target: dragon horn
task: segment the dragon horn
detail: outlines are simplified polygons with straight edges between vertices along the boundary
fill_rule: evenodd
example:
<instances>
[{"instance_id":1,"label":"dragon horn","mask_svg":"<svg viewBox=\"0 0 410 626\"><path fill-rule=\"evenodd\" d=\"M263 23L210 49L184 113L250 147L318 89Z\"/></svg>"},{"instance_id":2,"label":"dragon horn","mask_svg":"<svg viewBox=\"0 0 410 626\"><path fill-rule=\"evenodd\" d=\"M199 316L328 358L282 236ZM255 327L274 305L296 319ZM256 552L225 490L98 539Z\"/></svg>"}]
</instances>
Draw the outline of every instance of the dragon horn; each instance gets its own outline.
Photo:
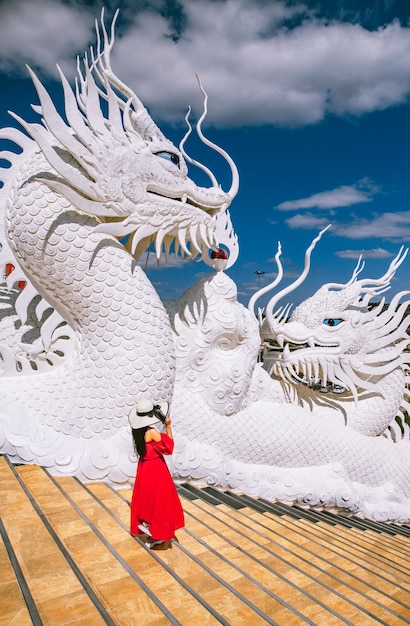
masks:
<instances>
[{"instance_id":1,"label":"dragon horn","mask_svg":"<svg viewBox=\"0 0 410 626\"><path fill-rule=\"evenodd\" d=\"M332 226L329 225L321 231L313 240L310 245L305 254L305 259L304 268L300 276L292 283L275 295L269 302L266 308L266 318L270 328L273 329L275 325L276 318L273 313L273 309L281 298L291 292L303 283L309 272L310 268L310 260L311 254L317 243L325 232Z\"/></svg>"},{"instance_id":2,"label":"dragon horn","mask_svg":"<svg viewBox=\"0 0 410 626\"><path fill-rule=\"evenodd\" d=\"M191 112L191 108L189 105L185 120L188 128L186 132L179 145L179 149L182 154L188 163L197 167L203 171L204 173L208 175L212 183L213 187L218 187L217 181L214 175L211 170L201 163L197 161L188 155L185 150L185 144L192 131L192 127L190 123L189 118Z\"/></svg>"},{"instance_id":3,"label":"dragon horn","mask_svg":"<svg viewBox=\"0 0 410 626\"><path fill-rule=\"evenodd\" d=\"M111 32L109 37L104 21L104 11L102 8L101 17L101 26L104 43L104 47L102 51L98 23L96 25L98 45L96 57L91 64L85 63L90 72L94 69L100 69L100 75L104 76L108 83L124 96L125 100L118 99L118 104L124 108L126 103L131 101L134 109L131 116L134 131L138 133L144 140L152 141L155 140L164 141L166 138L152 119L144 106L135 93L116 76L111 67L111 60L110 55L115 42L114 26L119 13L117 9L111 24Z\"/></svg>"},{"instance_id":4,"label":"dragon horn","mask_svg":"<svg viewBox=\"0 0 410 626\"><path fill-rule=\"evenodd\" d=\"M230 190L226 194L233 200L238 192L239 186L239 175L237 167L233 160L228 154L227 152L209 140L203 135L202 128L202 123L207 114L207 104L208 96L204 88L198 75L196 74L200 89L204 97L204 110L197 124L197 133L203 143L217 152L227 161L231 169L232 175L232 182Z\"/></svg>"},{"instance_id":5,"label":"dragon horn","mask_svg":"<svg viewBox=\"0 0 410 626\"><path fill-rule=\"evenodd\" d=\"M270 291L280 283L282 279L283 275L283 267L280 258L282 251L281 244L282 243L278 242L278 247L277 252L275 256L275 260L278 270L276 278L270 283L253 294L249 301L248 305L248 309L251 313L255 315L255 306L256 302L261 296Z\"/></svg>"},{"instance_id":6,"label":"dragon horn","mask_svg":"<svg viewBox=\"0 0 410 626\"><path fill-rule=\"evenodd\" d=\"M396 272L405 259L408 253L408 248L404 249L404 246L401 246L400 250L394 259L393 259L384 275L377 279L362 279L359 281L352 282L352 280L345 286L341 286L354 288L357 293L367 293L373 295L379 295L390 288L390 283Z\"/></svg>"}]
</instances>

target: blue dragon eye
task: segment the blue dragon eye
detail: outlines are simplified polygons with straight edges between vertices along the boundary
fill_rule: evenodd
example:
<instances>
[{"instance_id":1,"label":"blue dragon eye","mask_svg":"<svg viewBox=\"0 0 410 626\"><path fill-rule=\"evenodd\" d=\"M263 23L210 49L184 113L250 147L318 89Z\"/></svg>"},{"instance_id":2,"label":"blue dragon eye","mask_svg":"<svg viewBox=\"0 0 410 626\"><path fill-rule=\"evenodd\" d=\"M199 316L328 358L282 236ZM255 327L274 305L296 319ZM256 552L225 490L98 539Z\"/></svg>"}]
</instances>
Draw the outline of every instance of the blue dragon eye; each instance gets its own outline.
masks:
<instances>
[{"instance_id":1,"label":"blue dragon eye","mask_svg":"<svg viewBox=\"0 0 410 626\"><path fill-rule=\"evenodd\" d=\"M157 156L171 162L178 167L179 167L180 161L179 157L177 154L165 151L161 151L156 153Z\"/></svg>"},{"instance_id":2,"label":"blue dragon eye","mask_svg":"<svg viewBox=\"0 0 410 626\"><path fill-rule=\"evenodd\" d=\"M343 319L339 318L328 318L324 320L323 323L324 324L330 327L334 327L338 325L344 321Z\"/></svg>"}]
</instances>

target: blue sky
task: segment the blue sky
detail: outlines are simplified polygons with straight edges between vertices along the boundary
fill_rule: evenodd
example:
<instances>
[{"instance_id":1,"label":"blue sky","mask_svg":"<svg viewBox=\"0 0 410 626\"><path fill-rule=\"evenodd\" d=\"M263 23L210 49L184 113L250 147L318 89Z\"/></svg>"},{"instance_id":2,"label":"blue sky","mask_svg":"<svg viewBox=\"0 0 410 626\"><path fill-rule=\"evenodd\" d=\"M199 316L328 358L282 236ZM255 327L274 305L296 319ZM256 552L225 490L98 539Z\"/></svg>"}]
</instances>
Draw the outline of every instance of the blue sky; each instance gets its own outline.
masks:
<instances>
[{"instance_id":1,"label":"blue sky","mask_svg":"<svg viewBox=\"0 0 410 626\"><path fill-rule=\"evenodd\" d=\"M202 112L202 100L194 75L198 72L209 96L209 114L203 128L208 136L231 154L240 172L240 190L231 207L231 218L239 238L240 256L228 273L237 283L240 300L246 304L254 291L276 276L274 260L278 241L282 242L285 282L293 279L302 269L305 250L321 228L333 224L314 250L310 276L292 297L295 303L310 295L324 282L347 282L361 253L367 264L362 277L380 277L399 249L410 242L410 6L407 0L342 1L232 0L107 0L105 6L108 23L116 7L120 12L112 64L118 76L136 92L165 134L177 144L185 133L184 116L189 103L197 118ZM29 105L38 101L24 66L28 62L40 75L57 104L61 106L61 90L56 78L55 63L59 63L69 80L75 77L75 58L94 42L94 19L99 18L102 2L46 0L0 0L0 126L17 125L6 111L11 109L26 119L37 119ZM170 267L157 269L151 254L146 271L163 298L175 298L209 269L201 263L173 261ZM222 159L193 140L189 145L190 154L210 166L225 189L230 187L230 172ZM391 293L408 288L409 257L399 269ZM192 168L190 174L199 184L207 184ZM260 279L254 272L264 271Z\"/></svg>"}]
</instances>

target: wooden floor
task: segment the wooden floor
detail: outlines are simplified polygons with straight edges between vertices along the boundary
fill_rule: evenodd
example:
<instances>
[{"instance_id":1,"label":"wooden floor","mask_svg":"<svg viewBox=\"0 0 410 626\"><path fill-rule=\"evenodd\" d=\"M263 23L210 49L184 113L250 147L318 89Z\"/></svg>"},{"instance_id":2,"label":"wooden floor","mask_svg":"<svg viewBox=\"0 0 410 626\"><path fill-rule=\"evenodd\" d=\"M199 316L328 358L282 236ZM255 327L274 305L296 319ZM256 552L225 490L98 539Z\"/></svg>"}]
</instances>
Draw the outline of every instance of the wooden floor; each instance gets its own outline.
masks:
<instances>
[{"instance_id":1,"label":"wooden floor","mask_svg":"<svg viewBox=\"0 0 410 626\"><path fill-rule=\"evenodd\" d=\"M174 542L171 550L154 552L128 533L130 490L116 492L103 483L83 485L71 477L55 479L39 466L12 466L5 457L0 457L0 535L0 625L136 625L140 626L174 624L201 626L214 624L239 625L277 624L287 626L302 624L331 625L348 624L356 626L410 624L410 529L379 524L322 513L315 513L262 500L183 485L178 487L185 512L186 527L178 532L179 543Z\"/></svg>"}]
</instances>

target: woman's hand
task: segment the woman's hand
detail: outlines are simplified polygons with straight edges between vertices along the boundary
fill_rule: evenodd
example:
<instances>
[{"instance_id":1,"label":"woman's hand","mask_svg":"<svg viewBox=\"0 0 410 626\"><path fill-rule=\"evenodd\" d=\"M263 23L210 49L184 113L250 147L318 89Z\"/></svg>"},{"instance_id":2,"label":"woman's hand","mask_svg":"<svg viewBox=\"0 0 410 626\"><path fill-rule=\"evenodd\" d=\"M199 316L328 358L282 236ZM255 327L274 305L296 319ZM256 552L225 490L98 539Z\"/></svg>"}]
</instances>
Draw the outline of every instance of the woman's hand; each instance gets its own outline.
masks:
<instances>
[{"instance_id":1,"label":"woman's hand","mask_svg":"<svg viewBox=\"0 0 410 626\"><path fill-rule=\"evenodd\" d=\"M172 439L173 437L171 425L171 419L167 415L165 422L164 422L166 430L166 434Z\"/></svg>"}]
</instances>

